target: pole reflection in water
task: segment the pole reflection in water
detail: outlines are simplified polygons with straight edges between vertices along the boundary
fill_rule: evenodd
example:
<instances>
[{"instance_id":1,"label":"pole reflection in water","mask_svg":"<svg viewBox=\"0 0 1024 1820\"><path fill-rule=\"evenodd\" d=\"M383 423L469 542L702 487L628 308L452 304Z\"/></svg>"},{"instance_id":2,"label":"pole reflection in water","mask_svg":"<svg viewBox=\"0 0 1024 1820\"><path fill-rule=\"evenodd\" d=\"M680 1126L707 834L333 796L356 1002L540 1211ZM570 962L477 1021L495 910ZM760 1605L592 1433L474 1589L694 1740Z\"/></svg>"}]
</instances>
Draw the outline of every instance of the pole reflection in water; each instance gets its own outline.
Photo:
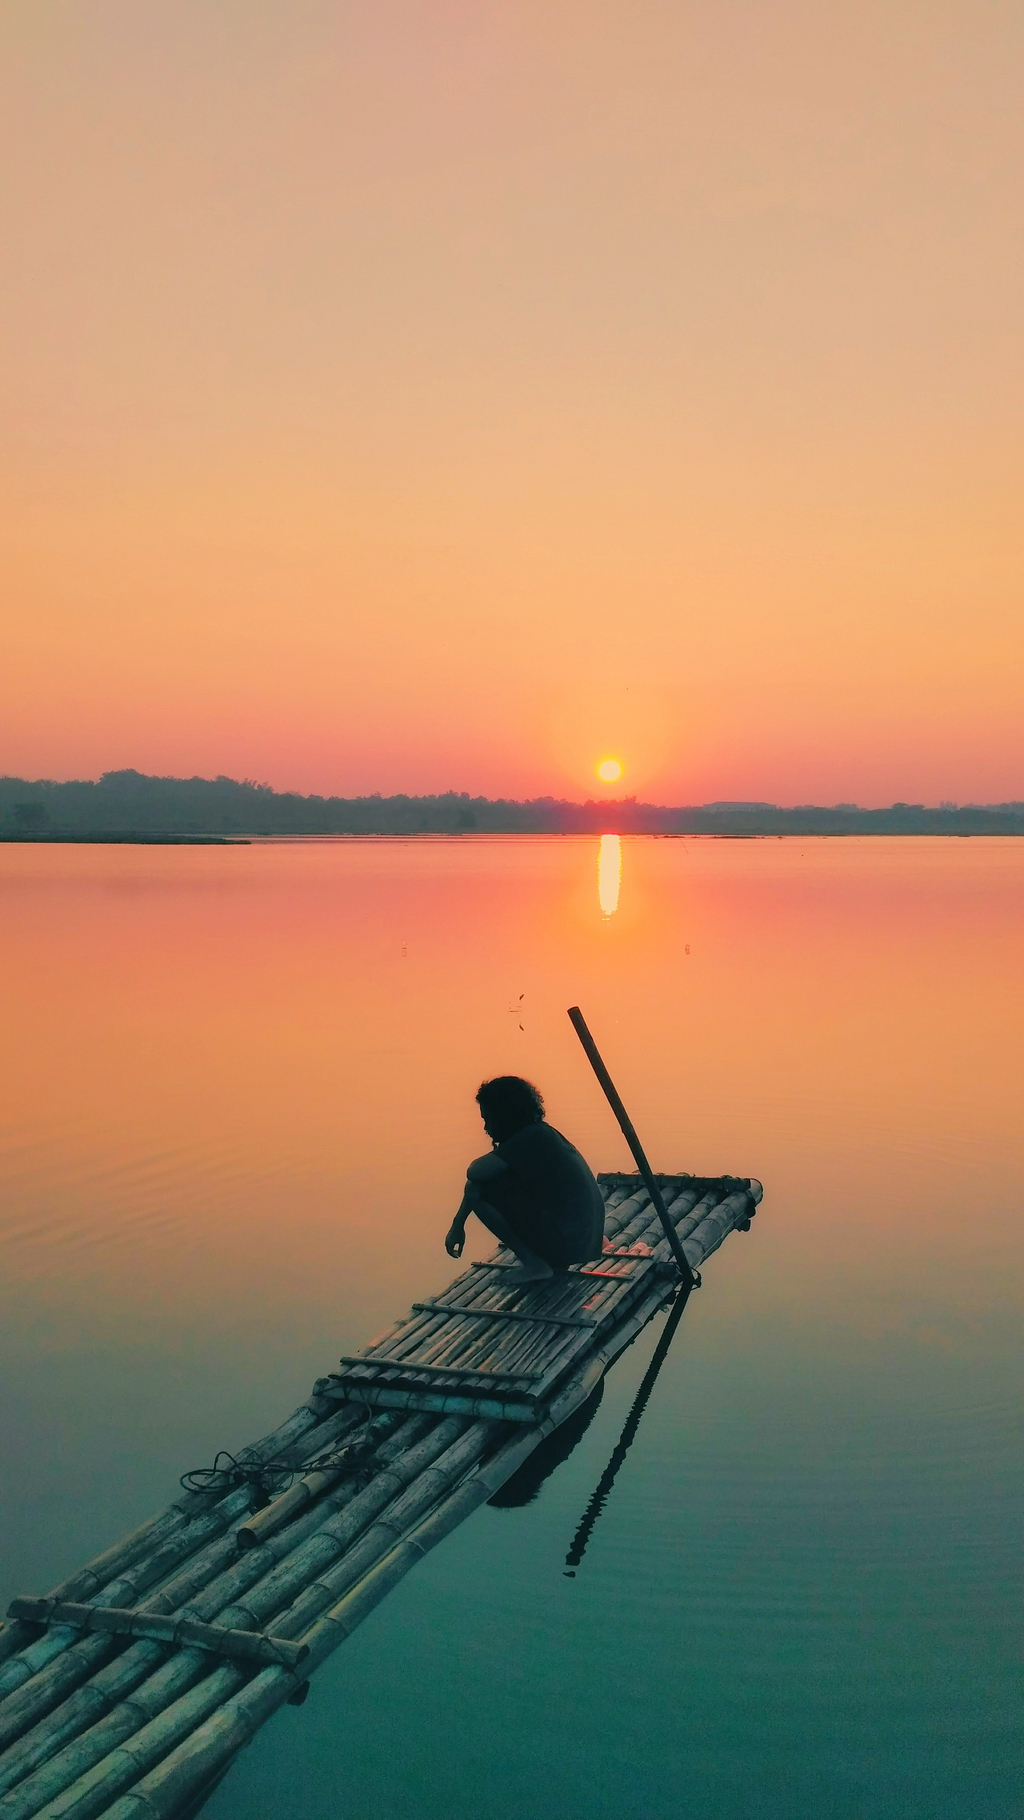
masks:
<instances>
[{"instance_id":1,"label":"pole reflection in water","mask_svg":"<svg viewBox=\"0 0 1024 1820\"><path fill-rule=\"evenodd\" d=\"M575 1577L575 1571L582 1560L593 1529L604 1508L620 1468L632 1444L648 1401L680 1321L690 1293L689 1288L683 1288L678 1293L646 1373L635 1398L617 1443L580 1522L567 1555L565 1577Z\"/></svg>"},{"instance_id":2,"label":"pole reflection in water","mask_svg":"<svg viewBox=\"0 0 1024 1820\"><path fill-rule=\"evenodd\" d=\"M618 834L606 833L601 836L598 860L598 888L600 908L605 917L610 917L617 911L619 899L622 867L621 842Z\"/></svg>"}]
</instances>

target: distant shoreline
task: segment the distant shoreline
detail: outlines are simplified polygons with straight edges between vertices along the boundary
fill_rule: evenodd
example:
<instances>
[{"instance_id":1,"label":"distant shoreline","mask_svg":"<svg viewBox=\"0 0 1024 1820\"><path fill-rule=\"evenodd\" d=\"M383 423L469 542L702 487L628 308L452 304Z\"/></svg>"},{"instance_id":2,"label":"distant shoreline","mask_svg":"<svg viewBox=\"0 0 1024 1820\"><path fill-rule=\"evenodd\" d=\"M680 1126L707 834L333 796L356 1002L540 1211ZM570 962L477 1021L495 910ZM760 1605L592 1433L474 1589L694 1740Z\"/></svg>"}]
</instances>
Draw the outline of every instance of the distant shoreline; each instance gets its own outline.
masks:
<instances>
[{"instance_id":1,"label":"distant shoreline","mask_svg":"<svg viewBox=\"0 0 1024 1820\"><path fill-rule=\"evenodd\" d=\"M430 840L601 839L601 832L594 830L373 830L354 832L331 831L249 835L196 835L108 832L87 833L0 833L0 844L41 846L54 844L241 847L254 844L390 840L411 841ZM602 833L620 833L626 838L660 840L773 841L852 839L923 839L1022 838L1024 828L960 831L861 829L829 830L752 831L748 832L692 830L674 831L604 829Z\"/></svg>"},{"instance_id":2,"label":"distant shoreline","mask_svg":"<svg viewBox=\"0 0 1024 1820\"><path fill-rule=\"evenodd\" d=\"M174 834L160 834L145 832L118 832L112 831L90 832L16 832L0 831L0 842L7 844L142 844L146 845L235 846L252 844L247 837L220 835Z\"/></svg>"},{"instance_id":3,"label":"distant shoreline","mask_svg":"<svg viewBox=\"0 0 1024 1820\"><path fill-rule=\"evenodd\" d=\"M877 835L1024 835L1024 801L962 805L895 802L887 807L865 808L849 803L784 807L765 802L741 801L670 806L640 802L633 798L574 802L547 796L524 801L475 797L453 791L431 796L373 795L349 798L281 792L250 780L156 777L130 770L106 773L97 781L56 782L0 776L0 840L161 844L215 844L248 839L389 835L394 836L479 834L716 836L737 838Z\"/></svg>"}]
</instances>

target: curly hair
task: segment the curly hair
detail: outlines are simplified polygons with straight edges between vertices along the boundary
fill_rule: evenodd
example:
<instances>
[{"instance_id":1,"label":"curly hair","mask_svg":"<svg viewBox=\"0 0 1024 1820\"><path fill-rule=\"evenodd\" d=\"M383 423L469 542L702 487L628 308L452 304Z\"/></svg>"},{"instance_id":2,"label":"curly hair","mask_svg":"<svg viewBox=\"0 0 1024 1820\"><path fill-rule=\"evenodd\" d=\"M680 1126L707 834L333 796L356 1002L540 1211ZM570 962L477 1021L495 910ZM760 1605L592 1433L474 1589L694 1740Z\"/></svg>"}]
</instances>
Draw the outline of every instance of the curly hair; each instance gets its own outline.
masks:
<instances>
[{"instance_id":1,"label":"curly hair","mask_svg":"<svg viewBox=\"0 0 1024 1820\"><path fill-rule=\"evenodd\" d=\"M544 1101L538 1090L530 1083L521 1077L506 1075L482 1083L475 1097L486 1126L495 1141L500 1143L520 1130L544 1119Z\"/></svg>"}]
</instances>

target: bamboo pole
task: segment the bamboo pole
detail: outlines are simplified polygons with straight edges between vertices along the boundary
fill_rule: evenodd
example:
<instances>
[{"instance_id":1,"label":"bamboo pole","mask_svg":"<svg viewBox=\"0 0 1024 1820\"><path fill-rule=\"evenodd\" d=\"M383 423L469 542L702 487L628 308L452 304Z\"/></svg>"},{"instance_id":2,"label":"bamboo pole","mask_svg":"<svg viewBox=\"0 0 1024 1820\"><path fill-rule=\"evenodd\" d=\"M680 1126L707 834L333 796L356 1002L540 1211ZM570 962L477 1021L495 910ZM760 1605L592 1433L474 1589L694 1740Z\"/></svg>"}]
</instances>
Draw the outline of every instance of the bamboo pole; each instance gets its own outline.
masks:
<instances>
[{"instance_id":1,"label":"bamboo pole","mask_svg":"<svg viewBox=\"0 0 1024 1820\"><path fill-rule=\"evenodd\" d=\"M690 1242L694 1247L700 1246L702 1262L714 1253L731 1230L747 1220L750 1210L750 1197L746 1191L740 1190L724 1197L693 1232Z\"/></svg>"},{"instance_id":2,"label":"bamboo pole","mask_svg":"<svg viewBox=\"0 0 1024 1820\"><path fill-rule=\"evenodd\" d=\"M155 1643L140 1640L73 1696L72 1701L21 1739L3 1758L4 1787L22 1781L15 1794L5 1803L4 1820L23 1820L80 1776L207 1673L210 1659L197 1650L180 1651L168 1661L165 1650ZM283 1561L331 1514L355 1498L356 1491L341 1487L335 1496L294 1524L291 1533L240 1559L210 1582L204 1594L192 1603L189 1615L208 1618L239 1611L236 1599ZM379 1447L374 1460L386 1467L433 1425L430 1416L412 1416ZM277 1609L272 1599L265 1616Z\"/></svg>"},{"instance_id":3,"label":"bamboo pole","mask_svg":"<svg viewBox=\"0 0 1024 1820\"><path fill-rule=\"evenodd\" d=\"M582 1317L502 1308L480 1310L476 1305L448 1304L434 1303L431 1312L471 1319L485 1318L491 1323L500 1320L531 1322L540 1326L565 1326L577 1328L593 1328L594 1321Z\"/></svg>"},{"instance_id":4,"label":"bamboo pole","mask_svg":"<svg viewBox=\"0 0 1024 1820\"><path fill-rule=\"evenodd\" d=\"M301 1479L259 1511L251 1514L247 1521L236 1530L234 1540L242 1551L256 1547L289 1523L311 1503L316 1501L353 1469L352 1464L341 1461L337 1466L325 1466L304 1474ZM388 1417L377 1418L376 1426L382 1435L387 1432ZM393 1416L390 1420L392 1429L398 1418ZM354 1415L352 1421L360 1419Z\"/></svg>"},{"instance_id":5,"label":"bamboo pole","mask_svg":"<svg viewBox=\"0 0 1024 1820\"><path fill-rule=\"evenodd\" d=\"M507 1442L471 1479L454 1488L414 1531L400 1541L303 1636L311 1650L301 1673L311 1673L344 1641L408 1570L505 1482L540 1441L587 1399L603 1372L659 1305L652 1297L645 1313L638 1310L630 1332L609 1353L589 1362L553 1404L548 1419ZM215 1774L224 1768L294 1690L294 1678L283 1670L275 1668L263 1671L206 1718L133 1788L105 1812L105 1820L174 1820L187 1801ZM39 1820L68 1820L63 1810L40 1814ZM72 1820L90 1820L76 1811ZM663 1301L664 1289L660 1285L656 1294Z\"/></svg>"},{"instance_id":6,"label":"bamboo pole","mask_svg":"<svg viewBox=\"0 0 1024 1820\"><path fill-rule=\"evenodd\" d=\"M227 1664L218 1668L132 1733L130 1746L121 1743L43 1807L32 1810L43 1820L91 1820L105 1811L110 1801L149 1766L158 1763L179 1741L187 1741L194 1728L237 1690L245 1676L242 1668ZM407 1461L396 1462L396 1468L419 1480L419 1502L426 1500L428 1509L451 1484L453 1476L461 1477L493 1435L493 1425L477 1424L476 1429L452 1437L433 1470L410 1468ZM303 1589L298 1605L285 1612L275 1625L275 1636L293 1634L305 1624L308 1609L321 1610L332 1598L332 1584L325 1579ZM368 1549L360 1550L360 1561L372 1552L374 1558L394 1544L394 1532L387 1524ZM285 1668L286 1683L282 1698L295 1691L294 1671ZM238 1612L250 1609L235 1607L223 1615L234 1620ZM274 1591L273 1605L280 1606L280 1585ZM453 1426L440 1423L435 1433ZM409 1455L420 1454L421 1443Z\"/></svg>"},{"instance_id":7,"label":"bamboo pole","mask_svg":"<svg viewBox=\"0 0 1024 1820\"><path fill-rule=\"evenodd\" d=\"M420 1524L400 1544L414 1543L420 1557L498 1489L543 1439L571 1415L589 1397L602 1375L665 1301L665 1285L659 1284L648 1294L620 1329L608 1339L604 1348L588 1361L553 1401L547 1417L521 1434L510 1436L488 1463L442 1501L435 1513ZM303 1667L303 1676L310 1674L329 1651L321 1647L318 1625L303 1636L310 1645L310 1657ZM349 1610L356 1609L347 1604L352 1593L346 1592L341 1602Z\"/></svg>"},{"instance_id":8,"label":"bamboo pole","mask_svg":"<svg viewBox=\"0 0 1024 1820\"><path fill-rule=\"evenodd\" d=\"M554 1312L563 1298L543 1301L539 1307L481 1308L481 1318L476 1323L471 1319L477 1305L476 1301L464 1309L466 1318L462 1323L442 1322L447 1306L440 1299L427 1311L434 1321L437 1338L424 1344L422 1336L429 1323L423 1322L417 1330L411 1322L393 1336L390 1346L379 1348L376 1363L407 1364L412 1373L433 1366L473 1375L478 1383L484 1371L510 1378L528 1372L536 1355L546 1351L548 1367L556 1363L542 1326L523 1332L517 1340L501 1328L493 1317L501 1313L517 1323L564 1321L573 1325L593 1325L604 1313L603 1301L614 1292L610 1287L587 1323L581 1323L575 1312L579 1289L578 1278L572 1277L564 1295L575 1311L572 1317L560 1317ZM645 1223L642 1210L633 1222ZM537 1300L536 1292L526 1300ZM567 1344L558 1350L572 1350Z\"/></svg>"},{"instance_id":9,"label":"bamboo pole","mask_svg":"<svg viewBox=\"0 0 1024 1820\"><path fill-rule=\"evenodd\" d=\"M618 1245L627 1245L642 1237L655 1224L661 1224L651 1217L656 1213L649 1200L625 1225L612 1235L614 1243ZM673 1198L668 1205L669 1216L678 1233L680 1222L689 1212L697 1202L700 1190L696 1188L688 1188Z\"/></svg>"},{"instance_id":10,"label":"bamboo pole","mask_svg":"<svg viewBox=\"0 0 1024 1820\"><path fill-rule=\"evenodd\" d=\"M685 1216L681 1219L677 1228L677 1234L682 1244L709 1214L717 1203L717 1192L711 1189L701 1196ZM668 1247L655 1221L651 1223L647 1236L654 1239L653 1251L656 1258L664 1260L668 1258Z\"/></svg>"},{"instance_id":11,"label":"bamboo pole","mask_svg":"<svg viewBox=\"0 0 1024 1820\"><path fill-rule=\"evenodd\" d=\"M578 1006L568 1010L569 1017L630 1148L657 1212L684 1284L688 1290L694 1288L695 1280L688 1260L669 1217L658 1185L634 1128Z\"/></svg>"},{"instance_id":12,"label":"bamboo pole","mask_svg":"<svg viewBox=\"0 0 1024 1820\"><path fill-rule=\"evenodd\" d=\"M310 1584L335 1564L387 1506L460 1439L467 1426L465 1419L456 1417L434 1424L421 1440L396 1459L340 1513L326 1521L302 1547L292 1552L280 1566L260 1581L247 1603L237 1602L221 1615L223 1621L259 1626L273 1613L286 1612L284 1617L276 1621L275 1628L289 1635L287 1613L295 1599L304 1596Z\"/></svg>"},{"instance_id":13,"label":"bamboo pole","mask_svg":"<svg viewBox=\"0 0 1024 1820\"><path fill-rule=\"evenodd\" d=\"M245 1671L236 1664L223 1664L213 1669L197 1687L136 1730L128 1745L115 1748L72 1785L36 1812L39 1820L95 1820L95 1816L106 1815L112 1803L118 1804L118 1797L176 1746L187 1745L195 1721L213 1715L246 1681ZM279 1671L291 1680L290 1671L283 1669Z\"/></svg>"},{"instance_id":14,"label":"bamboo pole","mask_svg":"<svg viewBox=\"0 0 1024 1820\"><path fill-rule=\"evenodd\" d=\"M166 1511L96 1557L94 1561L51 1590L49 1597L75 1601L99 1599L108 1605L131 1604L163 1569L163 1563L197 1551L210 1536L225 1529L249 1502L245 1490L225 1494L187 1493ZM22 1640L12 1639L15 1651L0 1669L0 1749L9 1733L8 1698L76 1643L76 1634L68 1629L53 1629L39 1639L33 1627L16 1621L8 1629ZM246 1464L268 1459L280 1448L284 1458L297 1449L301 1462L303 1438L311 1431L333 1428L337 1410L323 1423L323 1410L331 1407L327 1399L311 1399L262 1441L244 1449L238 1460ZM103 1573L117 1569L118 1578L103 1580ZM318 1403L320 1415L313 1411L313 1400Z\"/></svg>"},{"instance_id":15,"label":"bamboo pole","mask_svg":"<svg viewBox=\"0 0 1024 1820\"><path fill-rule=\"evenodd\" d=\"M332 1568L320 1574L315 1582L304 1590L291 1607L278 1618L275 1628L283 1635L302 1637L325 1609L338 1599L395 1545L397 1539L453 1489L487 1452L492 1451L502 1425L484 1421L473 1424L428 1468L413 1481Z\"/></svg>"},{"instance_id":16,"label":"bamboo pole","mask_svg":"<svg viewBox=\"0 0 1024 1820\"><path fill-rule=\"evenodd\" d=\"M655 1212L645 1192L640 1206L633 1208L629 1217L621 1222L607 1225L604 1237L605 1241L613 1247L627 1243L639 1234L651 1220Z\"/></svg>"},{"instance_id":17,"label":"bamboo pole","mask_svg":"<svg viewBox=\"0 0 1024 1820\"><path fill-rule=\"evenodd\" d=\"M704 1196L686 1223L685 1239L697 1261L702 1262L716 1250L730 1230L748 1220L751 1210L751 1201L756 1206L759 1194L755 1197L753 1187L760 1189L759 1183L750 1188L739 1188L722 1197L711 1200L711 1192ZM656 1246L655 1255L665 1256L664 1244Z\"/></svg>"},{"instance_id":18,"label":"bamboo pole","mask_svg":"<svg viewBox=\"0 0 1024 1820\"><path fill-rule=\"evenodd\" d=\"M460 1412L481 1418L536 1422L538 1407L517 1390L481 1394L481 1385L472 1381L490 1347L490 1341L475 1354L447 1358L444 1364L454 1374L450 1388L430 1388L434 1382L426 1370L418 1378L413 1361L401 1377L397 1366L395 1378L379 1375L340 1387L340 1394L358 1395L372 1405L401 1407L410 1403L442 1412ZM620 1275L614 1278L595 1277L587 1306L596 1321L609 1319L615 1302L633 1289L628 1278ZM530 1360L529 1350L503 1354L497 1380L514 1381L516 1373L527 1371ZM557 1362L549 1352L545 1376L549 1377ZM574 1291L578 1295L578 1280L573 1276Z\"/></svg>"},{"instance_id":19,"label":"bamboo pole","mask_svg":"<svg viewBox=\"0 0 1024 1820\"><path fill-rule=\"evenodd\" d=\"M216 1703L229 1696L238 1684L230 1678L241 1671L218 1670L197 1689L191 1703L179 1702L180 1710L169 1717L166 1712L156 1715L147 1738L140 1747L138 1736L133 1742L130 1755L136 1776L140 1765L139 1751L147 1758L173 1744L175 1733L182 1728L186 1754L191 1760L195 1755L188 1738L188 1728L201 1720L203 1713L209 1711L216 1719ZM610 1360L629 1341L654 1311L655 1302L650 1298L650 1305L636 1311L628 1330L621 1332L602 1357L592 1361L556 1403L547 1422L514 1440L515 1456L507 1466L510 1473L535 1444L588 1395ZM90 1775L80 1790L86 1806L69 1807L62 1801L53 1811L66 1816L74 1812L77 1820L85 1820L85 1815L99 1813L111 1795L113 1783L122 1787L130 1766L124 1764L121 1753L114 1751L108 1759L102 1775ZM365 1568L368 1556L393 1545L396 1521L407 1520L412 1513L407 1503L402 1514L395 1509L389 1510L387 1524L379 1528L369 1547L360 1551L360 1564ZM292 1629L309 1607L304 1596L285 1620L278 1623L278 1630ZM492 1485L480 1484L475 1495L480 1502L497 1487L498 1479ZM421 1501L436 1491L437 1487L424 1484L419 1488ZM349 1579L355 1564L350 1559L345 1565L345 1580ZM338 1589L336 1576L333 1586L326 1586L326 1597ZM659 1285L653 1296L663 1300L663 1291ZM288 1698L290 1686L285 1684L281 1699ZM376 1596L384 1596L378 1579ZM457 1443L449 1455L457 1455ZM450 1526L458 1519L452 1515ZM488 1471L488 1482L494 1476ZM38 1812L35 1806L27 1811Z\"/></svg>"},{"instance_id":20,"label":"bamboo pole","mask_svg":"<svg viewBox=\"0 0 1024 1820\"><path fill-rule=\"evenodd\" d=\"M424 1347L422 1343L431 1326L444 1311L444 1301L440 1299L428 1307L414 1304L413 1317L395 1323L376 1338L356 1359L345 1362L363 1364L401 1363L414 1349L418 1363L435 1363L441 1355L453 1347L457 1336L444 1334L438 1324L437 1340L433 1346ZM491 1306L497 1296L505 1294L500 1285L486 1283L474 1294L471 1274L467 1273L442 1294L449 1295L463 1284L467 1286L459 1299L468 1302L481 1302L480 1313L497 1312ZM624 1187L611 1191L621 1200L629 1196L629 1189Z\"/></svg>"},{"instance_id":21,"label":"bamboo pole","mask_svg":"<svg viewBox=\"0 0 1024 1820\"><path fill-rule=\"evenodd\" d=\"M709 1187L695 1200L695 1190L687 1190L671 1204L669 1210L680 1241L687 1240L714 1211L723 1198L718 1187ZM667 1261L670 1252L667 1243L660 1233L660 1224L655 1218L638 1235L648 1241L654 1236L653 1256L660 1261ZM741 1203L746 1213L751 1212L747 1200L754 1200L755 1207L762 1193L759 1183L755 1182L739 1191ZM682 1207L683 1199L689 1201L688 1209Z\"/></svg>"},{"instance_id":22,"label":"bamboo pole","mask_svg":"<svg viewBox=\"0 0 1024 1820\"><path fill-rule=\"evenodd\" d=\"M83 1639L73 1627L56 1626L5 1665L9 1681L0 1700L0 1751L107 1662L118 1646L107 1635ZM88 1602L132 1606L144 1591L171 1572L182 1560L197 1555L207 1578L219 1569L221 1545L233 1554L233 1543L222 1540L224 1533L248 1505L248 1493L241 1488L220 1497L220 1502L183 1531L172 1533L152 1556L142 1558L131 1571L108 1585ZM319 1423L282 1453L297 1452L300 1458L352 1424L352 1414L345 1410L346 1421L340 1423L336 1407L327 1421ZM281 1430L258 1445L263 1459L270 1458L281 1434ZM166 1609L166 1593L149 1598L146 1607ZM199 1494L209 1507L209 1494ZM295 1417L282 1427L287 1432Z\"/></svg>"},{"instance_id":23,"label":"bamboo pole","mask_svg":"<svg viewBox=\"0 0 1024 1820\"><path fill-rule=\"evenodd\" d=\"M471 1387L465 1391L430 1390L414 1387L371 1384L360 1390L361 1397L370 1407L404 1409L412 1407L445 1416L456 1415L471 1419L486 1419L531 1423L536 1420L537 1410L520 1395L474 1393Z\"/></svg>"},{"instance_id":24,"label":"bamboo pole","mask_svg":"<svg viewBox=\"0 0 1024 1820\"><path fill-rule=\"evenodd\" d=\"M54 1633L65 1649L0 1704L0 1749L45 1718L108 1662L118 1646L111 1636L91 1636L84 1638L68 1627ZM232 1538L218 1536L201 1550L202 1536L195 1536L196 1557L142 1607L148 1611L167 1611L183 1604L236 1557ZM312 1451L339 1430L336 1414L310 1432L300 1446ZM247 1494L235 1492L222 1502L222 1529L238 1515ZM10 1751L5 1751L0 1767L0 1790L7 1783ZM149 1565L143 1563L138 1572L149 1572ZM214 1616L211 1612L195 1616Z\"/></svg>"},{"instance_id":25,"label":"bamboo pole","mask_svg":"<svg viewBox=\"0 0 1024 1820\"><path fill-rule=\"evenodd\" d=\"M394 1376L376 1373L370 1378L351 1379L339 1388L340 1394L358 1395L371 1404L400 1406L409 1402L443 1411L460 1411L480 1417L536 1422L538 1412L536 1402L521 1402L518 1390L480 1395L485 1365L491 1377L511 1383L532 1369L534 1358L546 1351L543 1376L549 1379L559 1363L548 1341L528 1335L514 1346L511 1341L498 1354L493 1336L493 1323L479 1323L487 1330L477 1345L469 1349L455 1334L446 1356L440 1344L431 1347L432 1358L428 1362L453 1374L449 1387L439 1387L426 1367L417 1374L422 1352L406 1366L394 1366ZM623 1273L614 1278L594 1277L593 1287L585 1286L587 1308L596 1323L611 1318L615 1303L634 1292L634 1283ZM580 1288L578 1276L569 1277L564 1306L578 1307ZM538 1313L563 1305L556 1299L542 1302ZM571 1343L556 1350L569 1355L576 1349Z\"/></svg>"},{"instance_id":26,"label":"bamboo pole","mask_svg":"<svg viewBox=\"0 0 1024 1820\"><path fill-rule=\"evenodd\" d=\"M623 1183L618 1183L610 1188L605 1198L606 1209L611 1212L618 1208L621 1202L628 1198L632 1192L632 1188Z\"/></svg>"},{"instance_id":27,"label":"bamboo pole","mask_svg":"<svg viewBox=\"0 0 1024 1820\"><path fill-rule=\"evenodd\" d=\"M420 1416L405 1424L404 1432L384 1444L393 1457L372 1486L352 1500L341 1527L318 1549L319 1533L314 1534L304 1548L294 1549L276 1565L272 1559L246 1605L237 1602L225 1607L222 1586L218 1613L223 1624L256 1628L302 1591L321 1559L333 1560L418 1470L435 1457L462 1430L463 1423L433 1425L428 1417ZM163 1709L204 1675L210 1663L197 1650L182 1653L158 1670L152 1682L152 1704L147 1688L133 1690L129 1706L115 1709L53 1765L45 1764L32 1785L46 1799L85 1774L91 1776L96 1760L139 1729L140 1711L155 1721ZM399 1452L410 1431L414 1438L424 1424L430 1430L420 1443ZM258 1569L263 1550L248 1555L238 1569ZM18 1808L19 1814L37 1812L38 1803ZM439 1427L444 1431L437 1440L432 1438Z\"/></svg>"},{"instance_id":28,"label":"bamboo pole","mask_svg":"<svg viewBox=\"0 0 1024 1820\"><path fill-rule=\"evenodd\" d=\"M148 1519L104 1550L83 1567L51 1589L48 1597L80 1600L84 1595L102 1591L114 1577L122 1573L143 1554L205 1507L210 1494L186 1493L161 1512ZM311 1399L296 1410L271 1433L242 1450L239 1459L248 1463L271 1457L275 1449L289 1446L307 1429L323 1418L312 1406L317 1399ZM14 1624L0 1628L0 1664L32 1641L31 1627Z\"/></svg>"},{"instance_id":29,"label":"bamboo pole","mask_svg":"<svg viewBox=\"0 0 1024 1820\"><path fill-rule=\"evenodd\" d=\"M258 1547L297 1516L310 1504L318 1500L322 1493L335 1485L343 1477L344 1467L333 1470L321 1470L306 1475L263 1510L253 1514L235 1532L235 1541L238 1548L244 1551Z\"/></svg>"},{"instance_id":30,"label":"bamboo pole","mask_svg":"<svg viewBox=\"0 0 1024 1820\"><path fill-rule=\"evenodd\" d=\"M605 1236L615 1237L644 1210L650 1208L650 1201L645 1187L629 1196L619 1204L611 1215L606 1215Z\"/></svg>"}]
</instances>

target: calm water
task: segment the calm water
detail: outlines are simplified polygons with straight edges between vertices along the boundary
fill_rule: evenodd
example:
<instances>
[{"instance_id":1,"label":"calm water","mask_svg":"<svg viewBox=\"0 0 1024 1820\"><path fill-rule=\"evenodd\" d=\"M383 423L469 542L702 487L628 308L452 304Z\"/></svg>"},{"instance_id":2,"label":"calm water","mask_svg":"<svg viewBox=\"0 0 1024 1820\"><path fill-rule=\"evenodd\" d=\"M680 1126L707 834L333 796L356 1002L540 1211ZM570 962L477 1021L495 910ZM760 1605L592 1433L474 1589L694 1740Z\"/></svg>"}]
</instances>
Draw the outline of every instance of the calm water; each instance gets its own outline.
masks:
<instances>
[{"instance_id":1,"label":"calm water","mask_svg":"<svg viewBox=\"0 0 1024 1820\"><path fill-rule=\"evenodd\" d=\"M734 1235L708 1264L575 1580L564 1577L565 1554L657 1341L652 1328L617 1367L587 1433L530 1505L481 1511L410 1576L317 1677L306 1705L278 1715L208 1804L210 1820L551 1820L1020 1817L1021 1378L1024 841L623 841L621 855L592 841L466 839L185 849L0 847L0 989L3 999L2 1283L4 1596L44 1589L170 1496L180 1472L264 1432L308 1393L312 1379L453 1273L441 1247L465 1160L482 1146L472 1094L483 1075L513 1069L543 1086L552 1119L602 1168L628 1162L564 1014L581 1003L658 1167L760 1175L766 1199L749 1235Z\"/></svg>"}]
</instances>

